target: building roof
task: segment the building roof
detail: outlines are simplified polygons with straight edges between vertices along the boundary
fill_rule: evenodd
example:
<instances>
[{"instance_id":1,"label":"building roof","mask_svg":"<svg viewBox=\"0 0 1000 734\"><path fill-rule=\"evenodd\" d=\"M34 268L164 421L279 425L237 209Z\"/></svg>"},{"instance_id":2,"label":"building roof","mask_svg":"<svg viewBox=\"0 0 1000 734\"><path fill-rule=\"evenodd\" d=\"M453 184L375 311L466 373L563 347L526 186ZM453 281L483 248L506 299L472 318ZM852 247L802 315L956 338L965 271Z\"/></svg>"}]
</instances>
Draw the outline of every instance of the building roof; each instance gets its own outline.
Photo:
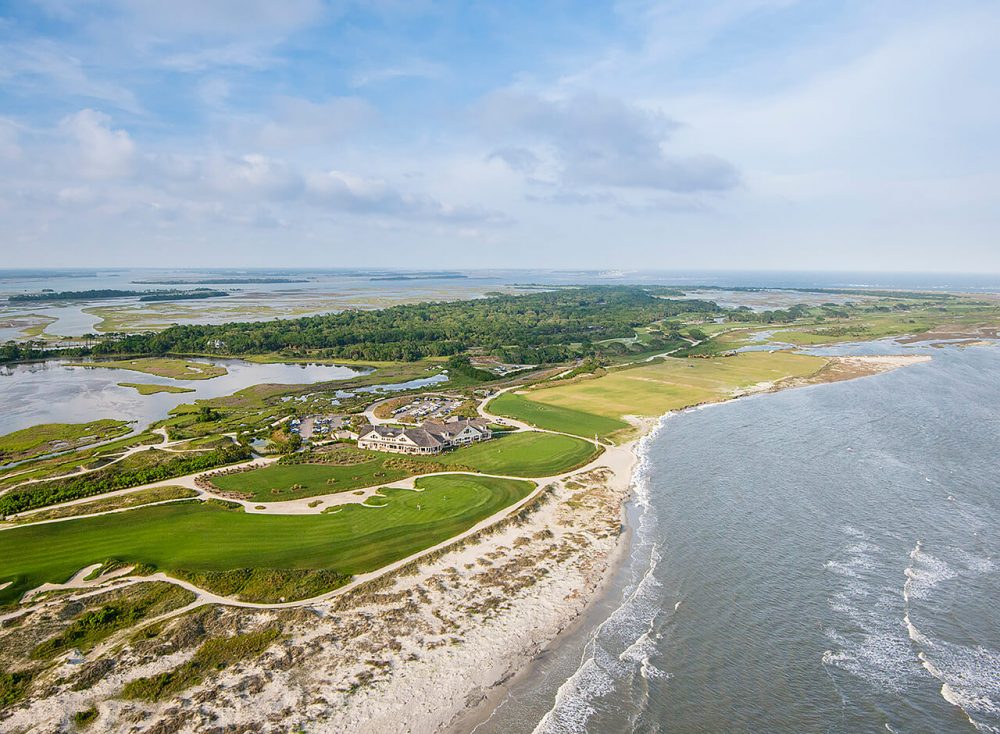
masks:
<instances>
[{"instance_id":1,"label":"building roof","mask_svg":"<svg viewBox=\"0 0 1000 734\"><path fill-rule=\"evenodd\" d=\"M466 428L470 426L480 431L485 430L488 424L484 419L454 419L443 423L430 421L426 422L420 427L406 428L384 425L372 426L366 424L359 433L359 437L364 438L374 432L379 438L387 440L396 439L403 436L418 447L433 448L444 446L451 441Z\"/></svg>"}]
</instances>

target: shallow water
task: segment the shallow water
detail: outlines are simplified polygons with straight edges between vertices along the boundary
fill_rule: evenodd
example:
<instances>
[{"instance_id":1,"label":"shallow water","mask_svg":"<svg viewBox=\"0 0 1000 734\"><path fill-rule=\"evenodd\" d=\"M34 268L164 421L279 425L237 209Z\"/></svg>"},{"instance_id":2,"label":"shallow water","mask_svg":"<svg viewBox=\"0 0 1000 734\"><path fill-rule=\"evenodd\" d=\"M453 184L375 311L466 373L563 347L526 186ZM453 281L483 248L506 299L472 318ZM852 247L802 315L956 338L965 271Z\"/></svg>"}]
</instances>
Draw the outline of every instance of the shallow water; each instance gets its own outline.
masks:
<instances>
[{"instance_id":1,"label":"shallow water","mask_svg":"<svg viewBox=\"0 0 1000 734\"><path fill-rule=\"evenodd\" d=\"M1000 476L995 461L1000 432L1000 348L930 350L935 360L872 378L760 396L669 417L648 439L630 513L634 536L627 561L591 623L555 649L509 691L509 698L476 734L499 732L1000 732ZM838 348L841 352L900 352L899 345L879 344Z\"/></svg>"},{"instance_id":2,"label":"shallow water","mask_svg":"<svg viewBox=\"0 0 1000 734\"><path fill-rule=\"evenodd\" d=\"M224 396L254 385L268 383L295 385L346 379L364 372L345 366L306 364L258 364L237 360L207 359L203 361L224 366L229 374L206 380L175 380L128 370L105 368L70 367L59 361L24 364L0 368L0 435L41 423L55 422L76 423L108 418L137 421L137 429L164 418L175 406L197 400ZM164 393L142 396L132 388L119 387L118 382L164 384L194 389L186 393Z\"/></svg>"}]
</instances>

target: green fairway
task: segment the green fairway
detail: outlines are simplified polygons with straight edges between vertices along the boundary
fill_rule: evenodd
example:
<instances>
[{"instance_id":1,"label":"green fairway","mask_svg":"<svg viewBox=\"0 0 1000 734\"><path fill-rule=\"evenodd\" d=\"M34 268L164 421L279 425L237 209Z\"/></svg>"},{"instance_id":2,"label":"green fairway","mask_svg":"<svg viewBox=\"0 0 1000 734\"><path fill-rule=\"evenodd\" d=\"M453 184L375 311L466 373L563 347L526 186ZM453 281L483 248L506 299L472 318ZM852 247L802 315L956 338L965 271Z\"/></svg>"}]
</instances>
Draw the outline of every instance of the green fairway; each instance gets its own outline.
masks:
<instances>
[{"instance_id":1,"label":"green fairway","mask_svg":"<svg viewBox=\"0 0 1000 734\"><path fill-rule=\"evenodd\" d=\"M336 513L304 516L252 515L195 502L161 505L105 516L0 531L0 556L3 560L0 582L13 581L12 585L0 590L0 605L12 603L26 591L45 582L63 582L85 566L111 558L150 564L165 571L223 571L242 568L327 569L351 575L374 570L453 536L530 494L535 485L531 482L462 475L418 478L416 486L425 491L385 490L388 502L378 509L349 504Z\"/></svg>"},{"instance_id":2,"label":"green fairway","mask_svg":"<svg viewBox=\"0 0 1000 734\"><path fill-rule=\"evenodd\" d=\"M594 414L570 408L543 404L519 395L508 392L501 395L488 405L489 412L523 421L548 430L558 431L580 436L593 437L595 434L603 438L610 434L628 427L628 423L619 419Z\"/></svg>"},{"instance_id":3,"label":"green fairway","mask_svg":"<svg viewBox=\"0 0 1000 734\"><path fill-rule=\"evenodd\" d=\"M472 445L441 455L440 460L486 473L527 477L539 477L550 476L571 470L586 463L596 456L598 450L593 444L568 436L537 432L518 432L489 441Z\"/></svg>"},{"instance_id":4,"label":"green fairway","mask_svg":"<svg viewBox=\"0 0 1000 734\"><path fill-rule=\"evenodd\" d=\"M213 484L225 491L245 493L251 500L260 502L288 500L390 483L417 474L441 471L478 471L483 473L524 477L550 476L571 470L587 462L597 454L593 444L571 437L537 432L521 432L431 456L408 456L356 449L352 447L337 447L338 454L353 463L334 464L324 463L277 464L253 471L214 477Z\"/></svg>"},{"instance_id":5,"label":"green fairway","mask_svg":"<svg viewBox=\"0 0 1000 734\"><path fill-rule=\"evenodd\" d=\"M562 418L560 411L570 411L585 416L592 415L604 420L615 420L620 427L624 415L653 416L707 402L715 402L729 398L736 392L763 383L773 383L785 378L806 376L818 371L826 362L825 358L781 352L747 352L735 356L706 359L667 359L646 365L611 372L601 377L531 391L519 397L522 402L513 404L512 412L518 412L521 416L539 416L538 424L547 417L546 408ZM506 393L491 404L503 408Z\"/></svg>"}]
</instances>

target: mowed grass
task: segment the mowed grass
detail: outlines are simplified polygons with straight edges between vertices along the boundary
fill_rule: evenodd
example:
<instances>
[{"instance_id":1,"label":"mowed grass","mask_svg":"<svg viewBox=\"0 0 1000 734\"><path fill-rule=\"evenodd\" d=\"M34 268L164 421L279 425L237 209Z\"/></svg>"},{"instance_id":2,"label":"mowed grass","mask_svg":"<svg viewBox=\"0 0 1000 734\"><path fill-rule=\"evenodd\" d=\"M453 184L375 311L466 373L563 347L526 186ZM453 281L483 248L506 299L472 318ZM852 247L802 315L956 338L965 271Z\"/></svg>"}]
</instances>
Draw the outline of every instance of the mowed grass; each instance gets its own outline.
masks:
<instances>
[{"instance_id":1,"label":"mowed grass","mask_svg":"<svg viewBox=\"0 0 1000 734\"><path fill-rule=\"evenodd\" d=\"M807 376L821 369L828 360L818 357L781 352L749 352L734 356L709 359L665 359L661 362L613 372L598 378L555 387L532 391L523 396L526 402L562 409L574 410L614 419L627 415L653 416L699 404L727 399L735 392L765 382L774 382L786 378Z\"/></svg>"},{"instance_id":2,"label":"mowed grass","mask_svg":"<svg viewBox=\"0 0 1000 734\"><path fill-rule=\"evenodd\" d=\"M406 456L342 447L338 451L356 458L359 462L345 465L312 463L292 464L275 464L249 472L213 477L212 482L222 490L241 493L258 502L283 501L391 483L416 474L444 471L477 471L488 474L523 477L540 477L556 475L589 462L599 450L588 442L566 436L535 432L521 432L436 455L424 456Z\"/></svg>"},{"instance_id":3,"label":"mowed grass","mask_svg":"<svg viewBox=\"0 0 1000 734\"><path fill-rule=\"evenodd\" d=\"M494 399L488 406L489 413L514 418L544 429L588 437L594 436L605 437L617 431L628 428L628 423L617 418L604 416L570 408L536 402L522 395L507 392Z\"/></svg>"},{"instance_id":4,"label":"mowed grass","mask_svg":"<svg viewBox=\"0 0 1000 734\"><path fill-rule=\"evenodd\" d=\"M123 513L0 531L0 582L13 581L12 585L0 590L0 606L16 601L24 592L45 582L64 582L83 567L113 558L129 563L146 563L166 571L225 571L244 568L292 569L329 569L348 576L371 571L450 538L530 494L536 485L529 481L465 475L418 478L415 485L423 491L385 490L386 504L379 508L349 505L333 513L304 516L245 514L194 501L141 508Z\"/></svg>"},{"instance_id":5,"label":"mowed grass","mask_svg":"<svg viewBox=\"0 0 1000 734\"><path fill-rule=\"evenodd\" d=\"M569 471L587 463L600 452L592 443L568 436L537 432L518 432L489 441L471 445L440 456L442 460L471 468L485 473L524 477L546 477Z\"/></svg>"}]
</instances>

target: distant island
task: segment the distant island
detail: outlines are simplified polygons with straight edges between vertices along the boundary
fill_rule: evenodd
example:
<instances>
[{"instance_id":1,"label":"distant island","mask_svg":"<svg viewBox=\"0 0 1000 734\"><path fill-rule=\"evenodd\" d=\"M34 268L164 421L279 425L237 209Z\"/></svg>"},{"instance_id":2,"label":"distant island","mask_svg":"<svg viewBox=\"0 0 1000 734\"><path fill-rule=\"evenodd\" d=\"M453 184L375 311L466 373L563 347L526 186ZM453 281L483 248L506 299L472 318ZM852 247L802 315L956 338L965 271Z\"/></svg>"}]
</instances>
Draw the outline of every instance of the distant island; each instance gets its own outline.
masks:
<instances>
[{"instance_id":1,"label":"distant island","mask_svg":"<svg viewBox=\"0 0 1000 734\"><path fill-rule=\"evenodd\" d=\"M378 276L370 277L369 281L402 281L425 280L450 279L467 279L469 276L463 274L445 273L440 274L401 275Z\"/></svg>"},{"instance_id":2,"label":"distant island","mask_svg":"<svg viewBox=\"0 0 1000 734\"><path fill-rule=\"evenodd\" d=\"M111 289L76 291L62 291L58 292L45 290L38 293L12 295L8 297L8 303L28 303L54 301L72 301L125 298L138 297L139 301L143 302L210 298L215 297L226 296L229 292L202 288L188 291L172 290L154 291L117 290Z\"/></svg>"},{"instance_id":3,"label":"distant island","mask_svg":"<svg viewBox=\"0 0 1000 734\"><path fill-rule=\"evenodd\" d=\"M130 282L139 285L225 285L291 283L304 283L310 280L302 278L298 279L277 277L251 277L249 278L213 278L192 280L176 279L150 280L135 280Z\"/></svg>"}]
</instances>

